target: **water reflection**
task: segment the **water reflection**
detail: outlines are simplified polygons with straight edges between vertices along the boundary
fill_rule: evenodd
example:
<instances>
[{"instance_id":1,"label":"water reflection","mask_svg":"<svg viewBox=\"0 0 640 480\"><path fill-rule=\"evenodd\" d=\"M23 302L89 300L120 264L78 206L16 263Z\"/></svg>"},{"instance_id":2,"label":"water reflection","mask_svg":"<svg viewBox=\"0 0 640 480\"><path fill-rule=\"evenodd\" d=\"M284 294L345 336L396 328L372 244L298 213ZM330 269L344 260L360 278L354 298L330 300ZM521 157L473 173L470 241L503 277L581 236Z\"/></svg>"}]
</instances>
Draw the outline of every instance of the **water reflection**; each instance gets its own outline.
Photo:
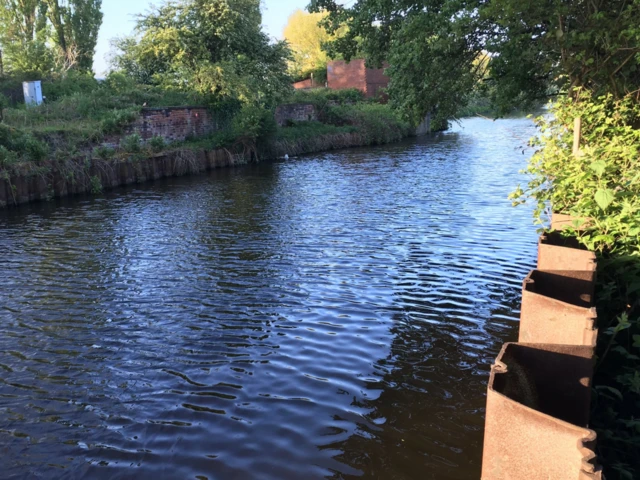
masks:
<instances>
[{"instance_id":1,"label":"water reflection","mask_svg":"<svg viewBox=\"0 0 640 480\"><path fill-rule=\"evenodd\" d=\"M19 478L214 478L471 478L479 476L485 391L489 364L503 342L515 336L520 281L535 260L535 234L526 209L512 209L505 197L516 183L525 159L518 149L534 131L525 119L494 123L475 119L448 133L388 147L347 151L210 173L199 178L173 179L110 193L104 198L76 198L0 212L0 367L0 436L7 475Z\"/></svg>"}]
</instances>

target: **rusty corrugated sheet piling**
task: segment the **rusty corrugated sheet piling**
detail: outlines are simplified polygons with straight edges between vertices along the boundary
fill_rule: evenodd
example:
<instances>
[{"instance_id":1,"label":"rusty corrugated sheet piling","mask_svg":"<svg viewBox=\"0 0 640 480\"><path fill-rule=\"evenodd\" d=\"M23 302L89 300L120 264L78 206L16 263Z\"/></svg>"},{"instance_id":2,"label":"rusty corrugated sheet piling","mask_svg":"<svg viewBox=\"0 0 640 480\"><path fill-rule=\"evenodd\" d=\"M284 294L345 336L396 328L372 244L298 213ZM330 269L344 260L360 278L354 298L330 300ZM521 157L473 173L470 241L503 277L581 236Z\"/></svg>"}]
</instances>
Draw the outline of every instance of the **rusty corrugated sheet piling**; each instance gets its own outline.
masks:
<instances>
[{"instance_id":1,"label":"rusty corrugated sheet piling","mask_svg":"<svg viewBox=\"0 0 640 480\"><path fill-rule=\"evenodd\" d=\"M531 479L558 480L602 480L602 470L597 464L595 455L596 433L588 428L595 346L597 338L597 315L594 303L596 260L594 253L582 248L577 239L561 235L557 230L541 235L538 246L538 269L531 271L523 283L519 343L509 343L504 346L491 369L488 387L482 473L482 480L508 480ZM556 228L576 228L572 217L555 217L552 221Z\"/></svg>"}]
</instances>

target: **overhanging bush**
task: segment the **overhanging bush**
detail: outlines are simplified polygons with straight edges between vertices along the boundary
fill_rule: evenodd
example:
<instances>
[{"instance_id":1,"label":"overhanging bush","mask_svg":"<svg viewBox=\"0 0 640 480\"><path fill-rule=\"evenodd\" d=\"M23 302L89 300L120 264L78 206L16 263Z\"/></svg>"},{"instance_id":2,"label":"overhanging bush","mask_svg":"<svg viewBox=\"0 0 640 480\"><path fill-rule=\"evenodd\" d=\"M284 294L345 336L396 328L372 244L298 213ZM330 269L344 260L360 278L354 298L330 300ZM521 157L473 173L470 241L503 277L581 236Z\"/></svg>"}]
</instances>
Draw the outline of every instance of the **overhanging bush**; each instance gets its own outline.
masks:
<instances>
[{"instance_id":1,"label":"overhanging bush","mask_svg":"<svg viewBox=\"0 0 640 480\"><path fill-rule=\"evenodd\" d=\"M351 125L357 127L358 131L366 136L370 144L382 144L401 139L408 136L411 132L411 126L401 118L399 114L387 105L372 103L358 103L360 104L329 107L323 118L325 122L332 125L341 126Z\"/></svg>"},{"instance_id":2,"label":"overhanging bush","mask_svg":"<svg viewBox=\"0 0 640 480\"><path fill-rule=\"evenodd\" d=\"M634 95L616 99L610 95L596 98L585 92L576 92L575 99L562 99L553 107L551 117L537 119L542 134L533 142L540 148L532 158L526 171L531 177L528 186L515 191L512 198L518 203L530 198L536 202L536 216L541 224L551 205L554 211L571 214L590 221L578 220L563 234L576 236L583 245L598 254L598 322L599 332L596 373L594 378L595 392L592 425L598 433L598 453L607 469L607 478L631 479L640 477L637 453L640 448L640 105ZM574 121L577 117L582 120L582 136L579 152L573 153Z\"/></svg>"}]
</instances>

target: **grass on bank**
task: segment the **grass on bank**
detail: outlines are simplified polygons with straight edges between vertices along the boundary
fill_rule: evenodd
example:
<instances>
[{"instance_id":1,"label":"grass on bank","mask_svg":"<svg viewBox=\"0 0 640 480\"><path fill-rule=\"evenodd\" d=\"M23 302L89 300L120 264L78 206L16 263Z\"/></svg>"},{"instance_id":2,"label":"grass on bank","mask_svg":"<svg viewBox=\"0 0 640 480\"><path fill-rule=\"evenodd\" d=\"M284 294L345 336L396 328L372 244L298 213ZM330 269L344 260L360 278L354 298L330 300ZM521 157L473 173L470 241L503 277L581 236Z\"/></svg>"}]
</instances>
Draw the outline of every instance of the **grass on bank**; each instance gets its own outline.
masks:
<instances>
[{"instance_id":1,"label":"grass on bank","mask_svg":"<svg viewBox=\"0 0 640 480\"><path fill-rule=\"evenodd\" d=\"M269 155L283 149L298 153L344 147L354 143L361 145L383 144L402 139L411 134L411 126L389 107L365 99L362 93L356 89L339 91L324 89L294 92L287 103L310 103L316 106L320 117L318 122L291 122L285 127L276 127L273 112L256 107L220 106L212 108L227 125L225 129L207 137L189 140L180 144L167 145L157 137L145 143L135 134L123 139L118 150L100 145L111 136L120 134L137 118L142 108L207 104L207 98L151 86L138 85L124 75L112 74L102 83L83 75L71 74L66 78L43 82L43 93L47 100L42 106L26 108L21 102L18 81L0 80L0 92L14 92L12 99L4 97L3 122L0 126L0 174L4 179L13 174L45 174L55 169L83 173L68 165L75 162L87 171L93 160L107 161L138 158L168 149L212 149L224 148L235 154L248 154L257 158L262 151Z\"/></svg>"},{"instance_id":2,"label":"grass on bank","mask_svg":"<svg viewBox=\"0 0 640 480\"><path fill-rule=\"evenodd\" d=\"M47 99L41 106L26 107L22 98L20 79L5 79L0 82L0 96L3 122L0 126L0 171L22 166L39 165L55 159L90 154L92 150L110 135L119 134L138 117L140 110L145 107L158 107L200 104L204 100L196 95L150 86L138 85L122 74L111 74L105 81L98 81L91 77L71 72L64 78L43 81L43 96Z\"/></svg>"}]
</instances>

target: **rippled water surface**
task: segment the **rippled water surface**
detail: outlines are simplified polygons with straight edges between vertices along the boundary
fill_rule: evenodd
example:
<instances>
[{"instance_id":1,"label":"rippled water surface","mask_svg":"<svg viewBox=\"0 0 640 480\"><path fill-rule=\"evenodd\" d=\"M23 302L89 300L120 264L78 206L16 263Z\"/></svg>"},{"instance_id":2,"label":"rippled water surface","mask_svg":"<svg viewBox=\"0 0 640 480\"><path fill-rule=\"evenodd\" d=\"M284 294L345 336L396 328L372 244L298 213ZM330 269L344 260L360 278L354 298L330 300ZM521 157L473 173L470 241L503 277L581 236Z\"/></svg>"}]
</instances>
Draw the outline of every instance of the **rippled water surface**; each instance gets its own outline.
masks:
<instances>
[{"instance_id":1,"label":"rippled water surface","mask_svg":"<svg viewBox=\"0 0 640 480\"><path fill-rule=\"evenodd\" d=\"M516 336L521 281L535 261L536 236L528 207L513 209L505 196L522 180L518 174L530 152L522 150L535 129L528 120L485 121L472 119L444 134L385 147L350 150L214 172L113 191L101 198L82 197L0 211L0 447L2 478L297 479L336 478L425 479L479 478L485 394L489 366L502 344Z\"/></svg>"}]
</instances>

